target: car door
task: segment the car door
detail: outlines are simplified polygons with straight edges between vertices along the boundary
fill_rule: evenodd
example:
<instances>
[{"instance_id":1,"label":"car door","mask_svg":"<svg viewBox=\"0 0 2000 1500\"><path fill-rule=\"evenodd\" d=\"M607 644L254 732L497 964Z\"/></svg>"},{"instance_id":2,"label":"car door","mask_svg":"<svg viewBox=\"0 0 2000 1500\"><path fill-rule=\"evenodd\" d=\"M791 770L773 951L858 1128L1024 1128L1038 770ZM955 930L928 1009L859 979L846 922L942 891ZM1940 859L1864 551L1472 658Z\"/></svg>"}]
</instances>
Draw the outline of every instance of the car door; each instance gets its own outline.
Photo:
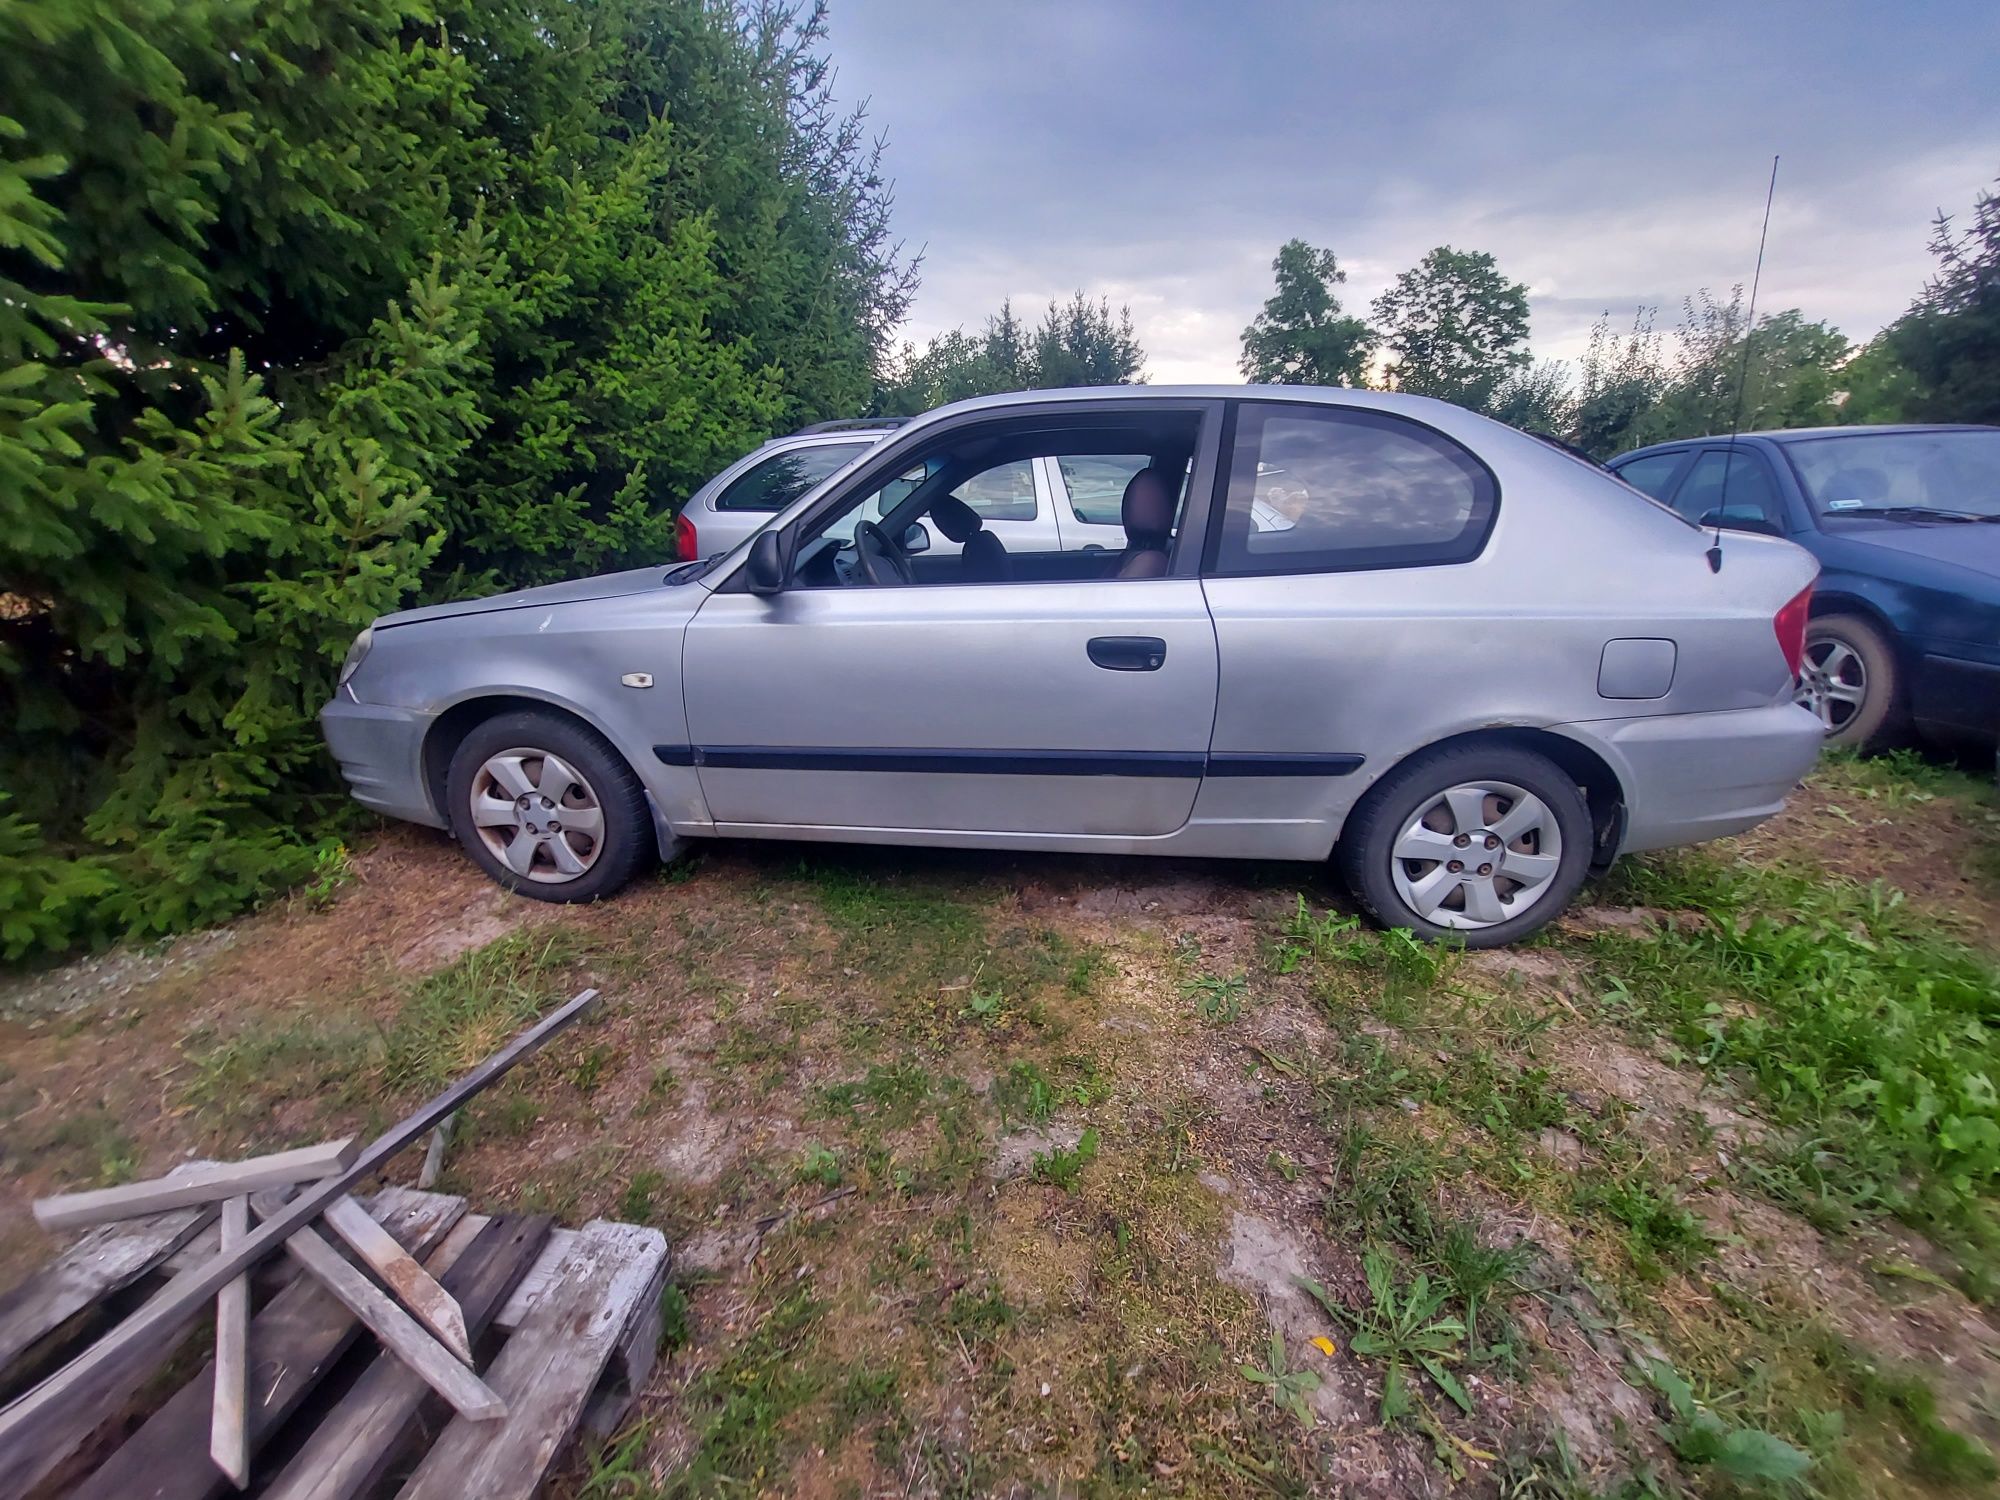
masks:
<instances>
[{"instance_id":1,"label":"car door","mask_svg":"<svg viewBox=\"0 0 2000 1500\"><path fill-rule=\"evenodd\" d=\"M1186 823L1200 785L1217 695L1217 645L1199 579L1191 567L1183 575L1149 579L931 583L910 587L798 587L767 596L721 588L704 603L685 634L683 686L691 744L660 750L695 764L711 816L723 832L885 831L990 838L1146 837L1169 834Z\"/></svg>"}]
</instances>

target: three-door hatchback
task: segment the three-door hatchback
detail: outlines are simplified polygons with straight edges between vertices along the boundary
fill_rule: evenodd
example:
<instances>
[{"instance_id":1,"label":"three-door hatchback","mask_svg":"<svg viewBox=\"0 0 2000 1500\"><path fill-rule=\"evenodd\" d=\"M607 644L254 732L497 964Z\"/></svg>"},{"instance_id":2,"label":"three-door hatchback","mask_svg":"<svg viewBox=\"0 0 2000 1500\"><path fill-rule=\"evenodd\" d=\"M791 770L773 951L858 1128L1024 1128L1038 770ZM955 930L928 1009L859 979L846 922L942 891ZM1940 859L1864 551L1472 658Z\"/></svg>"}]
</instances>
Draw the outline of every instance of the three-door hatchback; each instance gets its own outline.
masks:
<instances>
[{"instance_id":1,"label":"three-door hatchback","mask_svg":"<svg viewBox=\"0 0 2000 1500\"><path fill-rule=\"evenodd\" d=\"M385 616L356 642L322 725L357 799L387 814L450 829L495 880L541 900L598 898L692 838L725 836L1323 861L1333 856L1358 899L1379 921L1480 946L1516 940L1559 914L1591 869L1623 853L1736 833L1773 814L1818 752L1821 723L1792 701L1815 563L1790 542L1732 535L1718 569L1701 530L1595 467L1484 417L1425 398L1306 387L1115 388L1011 394L948 406L879 437L726 554ZM1010 540L994 497L1039 490L1053 477L1104 528L1105 546Z\"/></svg>"}]
</instances>

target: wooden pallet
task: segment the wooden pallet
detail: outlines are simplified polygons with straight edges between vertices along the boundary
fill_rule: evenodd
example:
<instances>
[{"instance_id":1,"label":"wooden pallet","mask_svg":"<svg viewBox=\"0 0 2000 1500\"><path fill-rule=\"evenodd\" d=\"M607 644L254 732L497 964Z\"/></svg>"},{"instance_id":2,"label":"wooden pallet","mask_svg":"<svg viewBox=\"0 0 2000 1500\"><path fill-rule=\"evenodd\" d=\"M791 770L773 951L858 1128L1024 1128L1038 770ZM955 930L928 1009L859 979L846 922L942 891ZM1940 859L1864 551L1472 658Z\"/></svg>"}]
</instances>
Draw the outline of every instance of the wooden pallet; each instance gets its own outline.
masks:
<instances>
[{"instance_id":1,"label":"wooden pallet","mask_svg":"<svg viewBox=\"0 0 2000 1500\"><path fill-rule=\"evenodd\" d=\"M389 1187L362 1201L371 1217L440 1281L461 1309L480 1378L506 1405L504 1417L478 1422L455 1414L407 1364L387 1353L324 1284L285 1256L266 1261L251 1282L247 1328L244 1428L251 1457L247 1494L313 1500L376 1495L530 1497L579 1429L603 1435L619 1425L652 1369L659 1338L659 1300L668 1270L667 1242L657 1230L597 1220L576 1230L556 1229L546 1217L472 1214L462 1198ZM215 1340L200 1330L165 1341L136 1377L122 1364L114 1381L38 1423L31 1459L0 1475L0 1497L71 1495L116 1500L192 1500L236 1492L210 1454ZM12 1398L88 1345L128 1308L223 1248L216 1210L209 1204L91 1229L52 1264L0 1299L0 1400Z\"/></svg>"}]
</instances>

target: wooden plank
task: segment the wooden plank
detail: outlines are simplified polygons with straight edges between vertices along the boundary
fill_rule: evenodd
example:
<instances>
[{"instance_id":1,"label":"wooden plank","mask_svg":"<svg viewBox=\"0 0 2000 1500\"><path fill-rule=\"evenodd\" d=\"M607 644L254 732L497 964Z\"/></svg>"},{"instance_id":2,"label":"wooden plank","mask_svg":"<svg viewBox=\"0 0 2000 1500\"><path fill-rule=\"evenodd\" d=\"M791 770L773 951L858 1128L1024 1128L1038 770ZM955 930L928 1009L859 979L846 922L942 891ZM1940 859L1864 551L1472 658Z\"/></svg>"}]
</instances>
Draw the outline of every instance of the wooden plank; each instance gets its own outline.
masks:
<instances>
[{"instance_id":1,"label":"wooden plank","mask_svg":"<svg viewBox=\"0 0 2000 1500\"><path fill-rule=\"evenodd\" d=\"M352 1137L236 1162L217 1162L174 1172L165 1177L98 1190L60 1195L37 1200L32 1207L36 1221L49 1230L80 1228L198 1204L210 1203L260 1190L296 1184L341 1174L353 1163L361 1148Z\"/></svg>"},{"instance_id":2,"label":"wooden plank","mask_svg":"<svg viewBox=\"0 0 2000 1500\"><path fill-rule=\"evenodd\" d=\"M441 1175L448 1146L455 1127L455 1115L446 1117L437 1124L432 1134L419 1175L417 1185L424 1189L433 1188Z\"/></svg>"},{"instance_id":3,"label":"wooden plank","mask_svg":"<svg viewBox=\"0 0 2000 1500\"><path fill-rule=\"evenodd\" d=\"M248 1377L247 1340L249 1317L249 1282L247 1268L217 1294L215 1335L216 1343L211 1410L210 1455L217 1466L239 1490L247 1486L249 1465L247 1381ZM247 1197L240 1196L224 1201L220 1222L220 1251L226 1253L249 1233L249 1206Z\"/></svg>"},{"instance_id":4,"label":"wooden plank","mask_svg":"<svg viewBox=\"0 0 2000 1500\"><path fill-rule=\"evenodd\" d=\"M639 1299L655 1283L668 1252L659 1232L630 1225L598 1224L578 1233L546 1284L547 1288L487 1370L487 1381L510 1406L509 1419L493 1425L454 1420L441 1434L400 1493L403 1500L455 1500L474 1494L485 1500L527 1500L536 1493L549 1466L572 1435L603 1370L628 1329L640 1317Z\"/></svg>"},{"instance_id":5,"label":"wooden plank","mask_svg":"<svg viewBox=\"0 0 2000 1500\"><path fill-rule=\"evenodd\" d=\"M423 1266L408 1254L353 1198L344 1196L329 1205L324 1216L326 1224L370 1267L420 1323L429 1329L461 1363L471 1366L473 1356L462 1311L454 1299Z\"/></svg>"},{"instance_id":6,"label":"wooden plank","mask_svg":"<svg viewBox=\"0 0 2000 1500\"><path fill-rule=\"evenodd\" d=\"M506 1404L396 1302L310 1228L295 1230L285 1246L303 1267L370 1329L395 1355L414 1370L461 1415L476 1421L496 1420L506 1414Z\"/></svg>"},{"instance_id":7,"label":"wooden plank","mask_svg":"<svg viewBox=\"0 0 2000 1500\"><path fill-rule=\"evenodd\" d=\"M248 1435L253 1455L272 1437L363 1331L354 1317L309 1275L300 1275L257 1311L249 1327ZM205 1500L224 1491L226 1480L204 1452L212 1404L214 1366L208 1366L178 1390L72 1493L80 1500ZM446 1239L466 1212L463 1200L390 1187L375 1196L370 1205L396 1239L420 1253Z\"/></svg>"},{"instance_id":8,"label":"wooden plank","mask_svg":"<svg viewBox=\"0 0 2000 1500\"><path fill-rule=\"evenodd\" d=\"M421 1378L385 1352L367 1369L337 1406L324 1416L281 1474L262 1493L265 1500L345 1500L372 1492L416 1435L418 1415L430 1391ZM469 1331L476 1340L543 1251L552 1225L548 1217L495 1219L451 1269L442 1272L443 1285L460 1301Z\"/></svg>"},{"instance_id":9,"label":"wooden plank","mask_svg":"<svg viewBox=\"0 0 2000 1500\"><path fill-rule=\"evenodd\" d=\"M108 1386L115 1388L140 1380L220 1287L317 1217L326 1205L378 1170L390 1158L534 1052L590 1008L599 992L587 988L370 1144L346 1171L305 1186L280 1215L257 1225L238 1247L182 1274L123 1323L52 1375L0 1411L0 1476L31 1474L59 1417L85 1407Z\"/></svg>"},{"instance_id":10,"label":"wooden plank","mask_svg":"<svg viewBox=\"0 0 2000 1500\"><path fill-rule=\"evenodd\" d=\"M126 1287L164 1262L199 1233L213 1211L203 1207L188 1207L127 1223L93 1229L51 1263L0 1297L0 1371L11 1365L24 1353L92 1304Z\"/></svg>"}]
</instances>

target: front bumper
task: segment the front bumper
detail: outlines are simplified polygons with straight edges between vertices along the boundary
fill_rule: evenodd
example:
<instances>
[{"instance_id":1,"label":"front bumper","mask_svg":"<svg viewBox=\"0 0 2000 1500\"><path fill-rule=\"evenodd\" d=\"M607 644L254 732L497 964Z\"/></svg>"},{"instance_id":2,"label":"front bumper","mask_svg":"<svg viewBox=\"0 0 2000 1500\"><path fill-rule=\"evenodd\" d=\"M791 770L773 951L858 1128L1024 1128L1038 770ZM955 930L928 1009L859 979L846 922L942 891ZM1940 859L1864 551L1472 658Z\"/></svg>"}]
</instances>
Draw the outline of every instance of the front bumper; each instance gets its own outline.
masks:
<instances>
[{"instance_id":1,"label":"front bumper","mask_svg":"<svg viewBox=\"0 0 2000 1500\"><path fill-rule=\"evenodd\" d=\"M1809 710L1787 702L1756 709L1590 721L1554 726L1556 731L1595 750L1617 774L1625 795L1625 828L1617 852L1623 854L1704 841L1747 830L1781 810L1788 794L1813 765L1823 744L1823 725Z\"/></svg>"},{"instance_id":2,"label":"front bumper","mask_svg":"<svg viewBox=\"0 0 2000 1500\"><path fill-rule=\"evenodd\" d=\"M356 702L343 687L319 714L323 735L355 800L385 815L438 828L447 826L432 804L423 769L422 743L435 716L400 708Z\"/></svg>"}]
</instances>

